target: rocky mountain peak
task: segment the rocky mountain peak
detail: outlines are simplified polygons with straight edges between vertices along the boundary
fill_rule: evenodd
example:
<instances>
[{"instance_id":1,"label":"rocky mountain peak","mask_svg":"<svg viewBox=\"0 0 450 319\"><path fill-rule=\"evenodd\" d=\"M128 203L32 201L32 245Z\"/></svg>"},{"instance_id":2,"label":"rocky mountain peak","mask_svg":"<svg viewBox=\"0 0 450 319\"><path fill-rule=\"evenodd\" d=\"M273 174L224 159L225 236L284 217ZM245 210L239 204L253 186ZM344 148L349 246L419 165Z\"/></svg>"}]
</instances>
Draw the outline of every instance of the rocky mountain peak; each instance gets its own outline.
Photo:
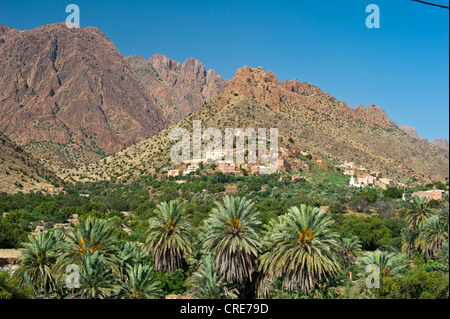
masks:
<instances>
[{"instance_id":1,"label":"rocky mountain peak","mask_svg":"<svg viewBox=\"0 0 450 319\"><path fill-rule=\"evenodd\" d=\"M23 31L9 31L0 37L0 67L3 76L0 80L0 130L20 145L38 157L51 159L55 163L61 160L71 163L83 162L97 159L104 154L113 153L159 131L163 126L161 110L144 93L144 89L132 68L103 32L93 27L68 29L63 22Z\"/></svg>"},{"instance_id":2,"label":"rocky mountain peak","mask_svg":"<svg viewBox=\"0 0 450 319\"><path fill-rule=\"evenodd\" d=\"M392 124L388 117L385 111L379 106L371 104L367 107L361 106L363 105L358 105L354 110L355 115L366 123L370 126L377 125L383 128L386 128Z\"/></svg>"},{"instance_id":3,"label":"rocky mountain peak","mask_svg":"<svg viewBox=\"0 0 450 319\"><path fill-rule=\"evenodd\" d=\"M206 71L205 66L198 60L193 58L189 58L182 64L161 54L154 54L147 62L142 58L134 56L127 57L127 60L136 72L147 93L155 103L157 103L164 112L167 124L174 123L182 119L187 115L198 109L221 91L227 87L229 81L224 79L213 70Z\"/></svg>"},{"instance_id":4,"label":"rocky mountain peak","mask_svg":"<svg viewBox=\"0 0 450 319\"><path fill-rule=\"evenodd\" d=\"M338 101L331 95L322 91L320 88L306 82L300 82L295 79L291 81L288 80L281 83L272 71L264 72L263 67L253 68L246 66L238 70L233 78L231 83L224 92L228 99L232 99L238 97L254 101L261 105L269 107L280 112L283 108L296 107L303 107L305 113L309 113L311 117L317 117L320 113L336 120L353 118L361 120L369 126L373 126L377 125L383 128L386 128L392 125L385 111L378 106L372 105L366 107L359 105L354 109L350 108L346 103L342 103Z\"/></svg>"}]
</instances>

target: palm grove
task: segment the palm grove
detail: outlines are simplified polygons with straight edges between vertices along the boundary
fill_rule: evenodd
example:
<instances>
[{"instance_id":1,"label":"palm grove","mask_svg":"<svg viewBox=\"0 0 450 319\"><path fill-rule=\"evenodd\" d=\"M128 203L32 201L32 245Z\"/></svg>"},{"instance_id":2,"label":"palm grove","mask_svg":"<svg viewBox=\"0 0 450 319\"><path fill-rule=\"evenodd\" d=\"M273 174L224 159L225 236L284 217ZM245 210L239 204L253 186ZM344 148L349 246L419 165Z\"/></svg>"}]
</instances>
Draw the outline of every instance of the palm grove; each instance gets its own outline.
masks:
<instances>
[{"instance_id":1,"label":"palm grove","mask_svg":"<svg viewBox=\"0 0 450 319\"><path fill-rule=\"evenodd\" d=\"M114 218L108 218L94 211L81 216L76 224L67 230L49 229L29 236L22 246L19 265L10 277L5 271L0 274L0 297L8 298L115 298L136 299L163 298L170 293L182 294L187 298L216 299L223 298L448 298L448 231L449 209L447 192L445 199L431 205L423 198L416 198L391 221L398 224L399 243L391 241L370 251L364 236L348 228L355 222L356 216L344 223L333 214L307 204L290 205L286 211L268 219L260 212L262 199L226 195L217 198L201 222L194 222L190 213L192 206L179 199L160 201L144 224L146 237L142 242L130 240L117 231ZM380 271L381 289L370 289L365 286L367 265L376 265ZM71 282L69 268L74 265L79 269L77 289L66 283ZM366 227L370 217L358 222L358 230ZM380 225L371 235L382 236Z\"/></svg>"}]
</instances>

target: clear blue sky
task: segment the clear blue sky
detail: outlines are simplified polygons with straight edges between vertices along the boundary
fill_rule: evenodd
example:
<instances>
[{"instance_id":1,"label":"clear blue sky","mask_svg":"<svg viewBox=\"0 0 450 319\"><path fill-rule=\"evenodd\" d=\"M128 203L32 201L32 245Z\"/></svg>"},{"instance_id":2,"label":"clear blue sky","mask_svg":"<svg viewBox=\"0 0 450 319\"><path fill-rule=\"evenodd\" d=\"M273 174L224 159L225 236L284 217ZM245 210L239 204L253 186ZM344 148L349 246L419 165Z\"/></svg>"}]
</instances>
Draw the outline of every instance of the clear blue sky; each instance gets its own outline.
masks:
<instances>
[{"instance_id":1,"label":"clear blue sky","mask_svg":"<svg viewBox=\"0 0 450 319\"><path fill-rule=\"evenodd\" d=\"M351 106L375 104L385 109L389 116L400 124L414 126L421 136L430 140L449 137L449 11L406 0L345 0L241 1L210 0L170 1L118 1L44 0L37 1L0 0L0 23L20 29L29 29L45 24L66 21L65 6L71 3L79 5L81 13L81 27L94 26L99 28L112 40L124 56L137 54L147 59L157 52L181 62L190 57L196 58L226 78L231 79L238 68L245 65L272 70L281 81L294 78L314 84ZM366 6L372 3L379 5L381 12L381 29L366 29ZM448 6L448 0L428 0Z\"/></svg>"}]
</instances>

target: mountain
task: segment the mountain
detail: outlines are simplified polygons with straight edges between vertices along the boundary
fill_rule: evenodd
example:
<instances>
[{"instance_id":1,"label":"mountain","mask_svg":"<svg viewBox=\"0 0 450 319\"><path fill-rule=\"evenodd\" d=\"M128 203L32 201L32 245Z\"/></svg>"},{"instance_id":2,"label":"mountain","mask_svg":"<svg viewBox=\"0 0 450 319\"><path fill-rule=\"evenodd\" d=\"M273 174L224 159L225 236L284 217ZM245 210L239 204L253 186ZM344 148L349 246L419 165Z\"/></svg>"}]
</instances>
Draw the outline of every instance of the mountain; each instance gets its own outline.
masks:
<instances>
[{"instance_id":1,"label":"mountain","mask_svg":"<svg viewBox=\"0 0 450 319\"><path fill-rule=\"evenodd\" d=\"M28 192L33 191L35 192L40 191L54 193L60 191L58 179L49 171L44 169L40 163L34 159L22 149L5 136L4 134L0 133L0 192L14 193L18 191Z\"/></svg>"},{"instance_id":2,"label":"mountain","mask_svg":"<svg viewBox=\"0 0 450 319\"><path fill-rule=\"evenodd\" d=\"M224 79L213 70L206 71L204 65L198 60L191 58L187 59L183 64L168 58L160 54L155 54L147 61L142 57L134 55L126 58L135 71L139 79L154 103L158 105L162 109L166 119L166 123L171 124L175 123L179 121L189 114L198 109L221 91L226 88L230 81Z\"/></svg>"},{"instance_id":3,"label":"mountain","mask_svg":"<svg viewBox=\"0 0 450 319\"><path fill-rule=\"evenodd\" d=\"M410 126L398 126L401 130L412 137L417 139L421 139L415 128ZM443 149L448 150L449 150L449 141L445 139L436 139L428 143L432 143L431 144ZM422 140L429 142L425 139Z\"/></svg>"},{"instance_id":4,"label":"mountain","mask_svg":"<svg viewBox=\"0 0 450 319\"><path fill-rule=\"evenodd\" d=\"M42 159L51 167L58 167L79 164L97 160L105 155L114 153L161 130L164 126L164 116L162 110L146 93L135 71L102 31L93 27L68 29L63 23L42 26L31 30L20 31L0 25L0 130L25 150Z\"/></svg>"},{"instance_id":5,"label":"mountain","mask_svg":"<svg viewBox=\"0 0 450 319\"><path fill-rule=\"evenodd\" d=\"M126 179L158 171L162 167L171 165L170 150L175 141L170 141L170 133L176 127L182 127L192 131L193 120L201 120L203 129L210 127L219 128L223 132L225 128L279 128L279 141L293 152L309 150L315 158L329 159L330 163L342 163L346 161L352 161L371 170L382 172L383 176L403 183L409 178L415 177L422 181L442 180L449 175L449 153L425 141L413 138L401 130L379 106L371 105L367 107L359 105L354 109L313 85L295 80L280 82L271 71L266 73L261 67L255 68L243 67L237 71L228 87L209 102L183 120L151 137L105 159L101 165L95 164L82 167L79 171L66 171L59 176L76 180L98 180L114 178L122 178ZM286 161L292 161L288 155Z\"/></svg>"},{"instance_id":6,"label":"mountain","mask_svg":"<svg viewBox=\"0 0 450 319\"><path fill-rule=\"evenodd\" d=\"M414 138L419 139L420 139L420 137L418 133L415 128L411 126L406 126L407 125L403 126L399 126L400 129L407 134Z\"/></svg>"},{"instance_id":7,"label":"mountain","mask_svg":"<svg viewBox=\"0 0 450 319\"><path fill-rule=\"evenodd\" d=\"M449 141L445 139L436 139L430 142L430 143L438 147L442 148L446 150L449 150Z\"/></svg>"}]
</instances>

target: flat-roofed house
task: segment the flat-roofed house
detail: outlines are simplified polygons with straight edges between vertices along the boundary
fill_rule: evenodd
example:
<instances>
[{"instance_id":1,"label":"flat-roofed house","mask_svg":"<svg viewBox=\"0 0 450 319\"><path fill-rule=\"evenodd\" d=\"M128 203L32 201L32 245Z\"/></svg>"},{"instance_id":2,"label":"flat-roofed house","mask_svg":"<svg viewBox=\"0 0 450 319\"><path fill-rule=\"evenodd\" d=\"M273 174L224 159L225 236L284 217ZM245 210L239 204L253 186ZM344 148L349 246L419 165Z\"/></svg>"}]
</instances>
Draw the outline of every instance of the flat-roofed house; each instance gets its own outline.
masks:
<instances>
[{"instance_id":1,"label":"flat-roofed house","mask_svg":"<svg viewBox=\"0 0 450 319\"><path fill-rule=\"evenodd\" d=\"M430 199L438 200L442 199L444 197L445 191L441 190L430 190L426 191L421 191L415 192L413 193L413 197L426 197L427 201L432 200Z\"/></svg>"},{"instance_id":2,"label":"flat-roofed house","mask_svg":"<svg viewBox=\"0 0 450 319\"><path fill-rule=\"evenodd\" d=\"M371 175L359 175L361 176L357 176L357 182L358 184L367 185L376 185L377 183L377 178Z\"/></svg>"},{"instance_id":3,"label":"flat-roofed house","mask_svg":"<svg viewBox=\"0 0 450 319\"><path fill-rule=\"evenodd\" d=\"M232 173L236 172L236 168L235 164L228 162L220 162L219 165L219 170L223 173Z\"/></svg>"}]
</instances>

